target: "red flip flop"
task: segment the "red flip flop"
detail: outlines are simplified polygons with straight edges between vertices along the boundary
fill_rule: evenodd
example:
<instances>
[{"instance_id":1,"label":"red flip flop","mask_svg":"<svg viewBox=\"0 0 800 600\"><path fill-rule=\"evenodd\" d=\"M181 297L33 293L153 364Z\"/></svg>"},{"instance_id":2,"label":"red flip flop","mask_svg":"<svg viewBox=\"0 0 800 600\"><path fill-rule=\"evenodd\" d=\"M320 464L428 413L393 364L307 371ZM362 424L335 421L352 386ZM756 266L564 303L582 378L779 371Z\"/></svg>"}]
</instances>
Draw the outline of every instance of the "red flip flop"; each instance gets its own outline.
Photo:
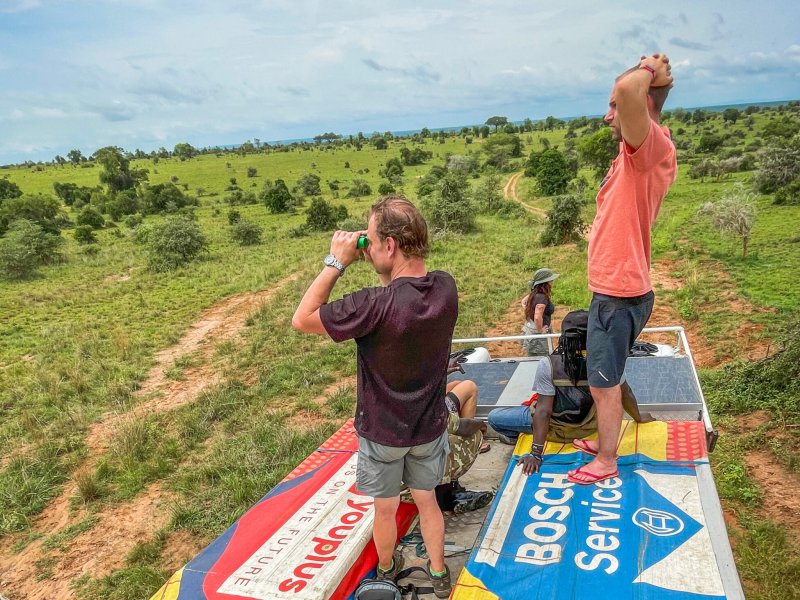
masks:
<instances>
[{"instance_id":1,"label":"red flip flop","mask_svg":"<svg viewBox=\"0 0 800 600\"><path fill-rule=\"evenodd\" d=\"M479 451L480 454L485 453L490 451L491 447L489 443L484 441L481 445Z\"/></svg>"},{"instance_id":2,"label":"red flip flop","mask_svg":"<svg viewBox=\"0 0 800 600\"><path fill-rule=\"evenodd\" d=\"M581 485L591 485L620 475L618 469L608 474L598 475L590 472L581 467L573 473L568 474L568 480L573 483ZM580 474L589 478L584 480L575 478L574 476Z\"/></svg>"},{"instance_id":3,"label":"red flip flop","mask_svg":"<svg viewBox=\"0 0 800 600\"><path fill-rule=\"evenodd\" d=\"M593 456L597 456L597 451L593 450L588 444L587 440L581 439L576 439L572 441L572 446L575 448Z\"/></svg>"}]
</instances>

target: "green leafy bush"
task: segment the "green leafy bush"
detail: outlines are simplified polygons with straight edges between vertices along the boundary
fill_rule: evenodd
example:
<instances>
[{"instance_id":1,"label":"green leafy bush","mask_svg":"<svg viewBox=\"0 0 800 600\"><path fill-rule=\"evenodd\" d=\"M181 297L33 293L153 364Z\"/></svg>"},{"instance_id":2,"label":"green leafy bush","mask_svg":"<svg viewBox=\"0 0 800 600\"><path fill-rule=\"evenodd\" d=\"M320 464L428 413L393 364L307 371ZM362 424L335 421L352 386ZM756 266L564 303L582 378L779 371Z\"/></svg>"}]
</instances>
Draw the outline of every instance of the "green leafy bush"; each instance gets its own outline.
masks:
<instances>
[{"instance_id":1,"label":"green leafy bush","mask_svg":"<svg viewBox=\"0 0 800 600\"><path fill-rule=\"evenodd\" d=\"M787 185L781 188L776 192L773 204L778 205L800 205L800 177L799 177Z\"/></svg>"},{"instance_id":2,"label":"green leafy bush","mask_svg":"<svg viewBox=\"0 0 800 600\"><path fill-rule=\"evenodd\" d=\"M242 246L256 245L261 243L261 238L263 231L262 227L255 223L241 219L234 223L231 229L231 238L237 243Z\"/></svg>"},{"instance_id":3,"label":"green leafy bush","mask_svg":"<svg viewBox=\"0 0 800 600\"><path fill-rule=\"evenodd\" d=\"M63 239L58 235L50 234L37 224L24 219L13 221L4 237L0 238L0 277L7 279L19 279L28 277L34 274L38 266L54 262L61 258L60 249L63 244Z\"/></svg>"},{"instance_id":4,"label":"green leafy bush","mask_svg":"<svg viewBox=\"0 0 800 600\"><path fill-rule=\"evenodd\" d=\"M583 197L572 195L563 195L555 197L551 208L547 213L545 228L540 239L542 245L549 246L557 245L580 240L587 227L581 216L582 209L586 202Z\"/></svg>"},{"instance_id":5,"label":"green leafy bush","mask_svg":"<svg viewBox=\"0 0 800 600\"><path fill-rule=\"evenodd\" d=\"M333 206L326 201L320 198L315 198L309 207L307 214L306 227L312 231L329 231L335 228L337 222L348 218L348 211L343 205L337 206Z\"/></svg>"},{"instance_id":6,"label":"green leafy bush","mask_svg":"<svg viewBox=\"0 0 800 600\"><path fill-rule=\"evenodd\" d=\"M96 209L91 206L86 206L81 211L76 218L76 224L79 226L87 226L93 229L100 229L105 225L105 221L101 213Z\"/></svg>"},{"instance_id":7,"label":"green leafy bush","mask_svg":"<svg viewBox=\"0 0 800 600\"><path fill-rule=\"evenodd\" d=\"M11 222L20 219L24 219L35 223L48 233L58 234L62 226L68 223L66 215L62 212L60 202L51 196L36 194L4 199L0 205L0 235L4 234Z\"/></svg>"},{"instance_id":8,"label":"green leafy bush","mask_svg":"<svg viewBox=\"0 0 800 600\"><path fill-rule=\"evenodd\" d=\"M426 199L423 204L423 208L428 216L429 223L432 227L446 232L451 231L461 233L467 233L475 230L475 207L471 197L471 189L465 173L450 170L439 182L437 191Z\"/></svg>"},{"instance_id":9,"label":"green leafy bush","mask_svg":"<svg viewBox=\"0 0 800 600\"><path fill-rule=\"evenodd\" d=\"M260 198L270 212L274 214L289 212L293 210L296 205L294 198L285 183L283 179L278 179L273 182L266 181L260 194Z\"/></svg>"},{"instance_id":10,"label":"green leafy bush","mask_svg":"<svg viewBox=\"0 0 800 600\"><path fill-rule=\"evenodd\" d=\"M365 180L361 179L354 179L350 188L347 193L347 197L361 197L370 195L372 191L369 185Z\"/></svg>"},{"instance_id":11,"label":"green leafy bush","mask_svg":"<svg viewBox=\"0 0 800 600\"><path fill-rule=\"evenodd\" d=\"M173 270L191 261L208 248L208 243L198 223L190 218L182 215L180 216L172 217L159 224L153 226L145 236L148 253L148 263L150 268L158 273Z\"/></svg>"},{"instance_id":12,"label":"green leafy bush","mask_svg":"<svg viewBox=\"0 0 800 600\"><path fill-rule=\"evenodd\" d=\"M73 235L76 241L80 244L92 244L97 243L97 239L94 233L94 228L90 225L80 225L75 228Z\"/></svg>"}]
</instances>

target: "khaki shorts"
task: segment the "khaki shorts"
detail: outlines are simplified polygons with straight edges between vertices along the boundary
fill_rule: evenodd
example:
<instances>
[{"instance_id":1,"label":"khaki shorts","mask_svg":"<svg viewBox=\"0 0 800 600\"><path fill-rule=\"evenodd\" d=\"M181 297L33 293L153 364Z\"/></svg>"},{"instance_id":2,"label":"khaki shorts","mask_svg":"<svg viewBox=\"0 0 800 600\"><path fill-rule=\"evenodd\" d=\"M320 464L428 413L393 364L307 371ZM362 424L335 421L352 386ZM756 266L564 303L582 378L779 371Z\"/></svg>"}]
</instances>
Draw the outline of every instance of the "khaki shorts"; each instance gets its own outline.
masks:
<instances>
[{"instance_id":1,"label":"khaki shorts","mask_svg":"<svg viewBox=\"0 0 800 600\"><path fill-rule=\"evenodd\" d=\"M403 484L412 489L423 490L433 490L442 479L450 450L447 431L433 441L422 445L409 447L392 447L379 444L359 437L359 447L357 473L357 488L360 493L379 498L399 497Z\"/></svg>"}]
</instances>

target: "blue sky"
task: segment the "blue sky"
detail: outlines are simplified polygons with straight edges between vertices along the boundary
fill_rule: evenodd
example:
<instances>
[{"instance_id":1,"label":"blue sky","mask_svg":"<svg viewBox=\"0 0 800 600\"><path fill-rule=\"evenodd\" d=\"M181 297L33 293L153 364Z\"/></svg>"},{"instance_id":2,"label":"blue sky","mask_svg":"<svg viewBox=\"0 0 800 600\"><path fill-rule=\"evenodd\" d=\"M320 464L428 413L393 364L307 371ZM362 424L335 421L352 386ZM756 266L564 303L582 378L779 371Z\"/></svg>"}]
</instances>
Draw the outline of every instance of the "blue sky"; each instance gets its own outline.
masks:
<instances>
[{"instance_id":1,"label":"blue sky","mask_svg":"<svg viewBox=\"0 0 800 600\"><path fill-rule=\"evenodd\" d=\"M671 56L676 85L666 108L800 98L800 7L795 0L648 3L642 2L459 0L428 1L218 0L0 0L0 164L28 160L48 160L75 147L87 155L105 145L151 150L186 141L201 146L313 136L326 131L353 133L481 123L495 113L516 119L603 113L613 77L645 53L662 50Z\"/></svg>"}]
</instances>

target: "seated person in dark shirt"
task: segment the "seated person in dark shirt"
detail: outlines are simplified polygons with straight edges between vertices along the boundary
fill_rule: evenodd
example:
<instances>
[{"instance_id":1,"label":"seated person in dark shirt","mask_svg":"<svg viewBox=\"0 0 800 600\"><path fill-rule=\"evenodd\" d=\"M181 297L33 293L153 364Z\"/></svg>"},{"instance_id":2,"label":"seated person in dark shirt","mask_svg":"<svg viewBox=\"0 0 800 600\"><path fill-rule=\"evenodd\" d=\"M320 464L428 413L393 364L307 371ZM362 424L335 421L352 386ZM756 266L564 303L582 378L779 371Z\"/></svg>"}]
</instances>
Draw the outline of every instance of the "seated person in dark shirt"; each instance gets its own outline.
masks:
<instances>
[{"instance_id":1,"label":"seated person in dark shirt","mask_svg":"<svg viewBox=\"0 0 800 600\"><path fill-rule=\"evenodd\" d=\"M444 521L434 491L444 474L448 453L448 412L444 403L451 340L458 313L458 295L454 279L444 271L428 271L424 262L429 249L427 225L418 209L402 196L385 196L371 208L367 232L335 232L322 270L303 296L291 324L301 332L327 335L336 342L355 339L357 351L357 396L355 428L359 436L357 491L374 498L373 538L378 556L378 579L393 579L402 568L402 553L395 551L397 536L396 516L402 483L408 486L419 511L421 532L430 558L427 567L436 597L447 598L451 590L450 575L444 560ZM364 257L374 267L382 286L362 289L328 304L334 286L347 267L361 255L356 242L361 234L366 234L369 243L363 250Z\"/></svg>"},{"instance_id":2,"label":"seated person in dark shirt","mask_svg":"<svg viewBox=\"0 0 800 600\"><path fill-rule=\"evenodd\" d=\"M514 440L521 433L533 433L534 437L531 453L520 460L526 475L537 473L542 461L545 441L572 442L575 447L589 453L595 453L597 442L582 439L596 432L597 426L595 408L586 379L586 344L588 312L583 310L569 312L564 318L558 347L548 358L540 360L533 387L539 398L530 406L523 406L493 409L488 416L489 425L498 433ZM622 385L623 393L623 407L636 422L648 422L654 420L648 413L639 413L635 396L629 385L625 381Z\"/></svg>"}]
</instances>

